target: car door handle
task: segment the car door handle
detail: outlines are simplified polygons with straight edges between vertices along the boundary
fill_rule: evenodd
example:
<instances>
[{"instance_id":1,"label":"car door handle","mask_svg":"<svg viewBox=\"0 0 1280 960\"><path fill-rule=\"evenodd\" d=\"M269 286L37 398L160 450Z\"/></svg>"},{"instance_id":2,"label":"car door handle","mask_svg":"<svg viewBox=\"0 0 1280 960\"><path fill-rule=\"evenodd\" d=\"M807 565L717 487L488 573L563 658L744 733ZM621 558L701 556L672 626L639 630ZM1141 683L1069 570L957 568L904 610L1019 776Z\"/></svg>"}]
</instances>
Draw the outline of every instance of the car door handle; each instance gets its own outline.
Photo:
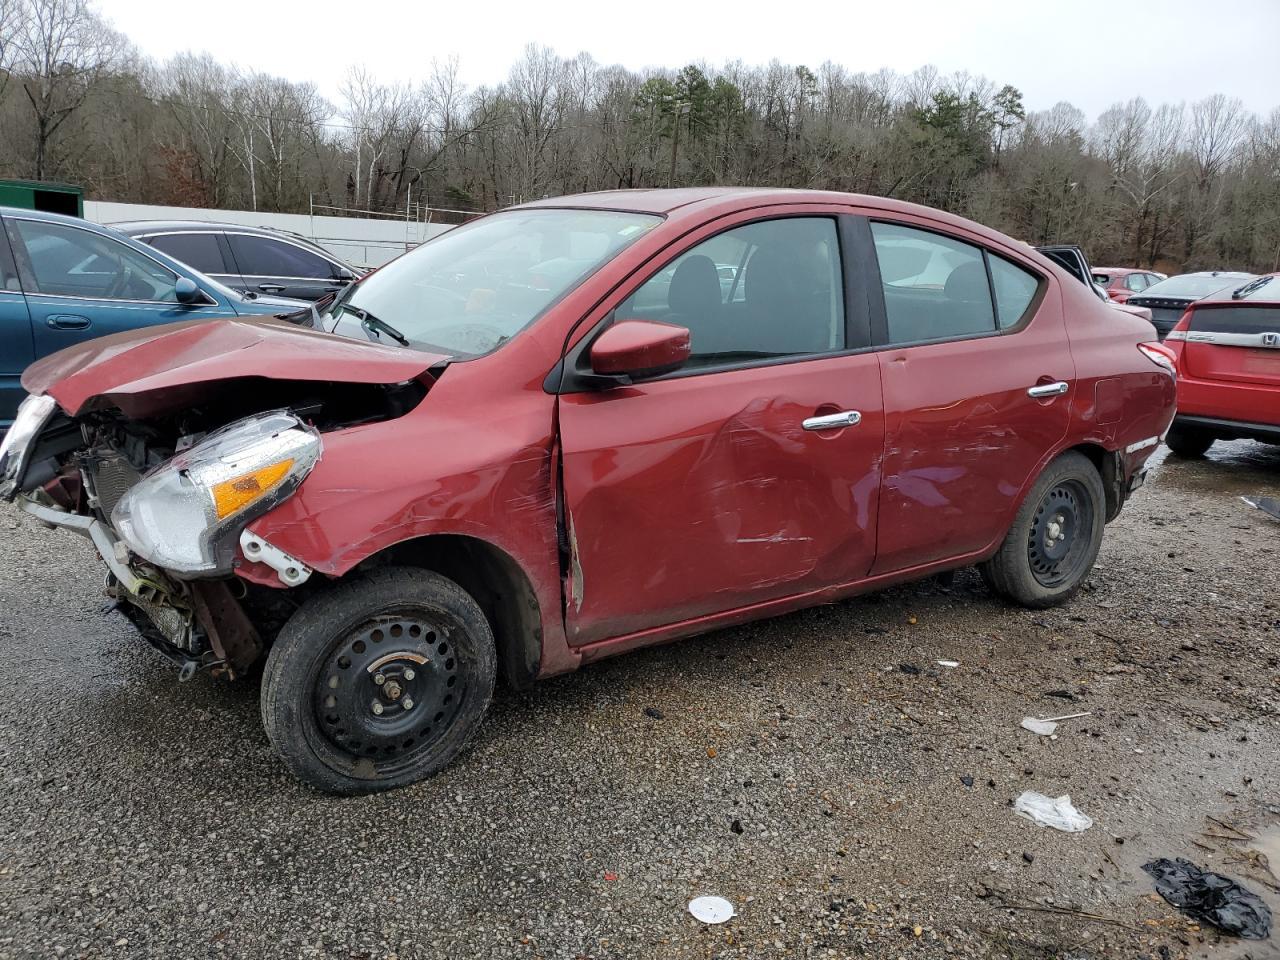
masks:
<instances>
[{"instance_id":1,"label":"car door handle","mask_svg":"<svg viewBox=\"0 0 1280 960\"><path fill-rule=\"evenodd\" d=\"M55 314L47 317L46 324L49 328L64 330L77 330L89 328L91 324L90 318L77 315Z\"/></svg>"},{"instance_id":2,"label":"car door handle","mask_svg":"<svg viewBox=\"0 0 1280 960\"><path fill-rule=\"evenodd\" d=\"M287 288L283 285L267 283L258 285L258 289L263 292L274 294L282 293Z\"/></svg>"},{"instance_id":3,"label":"car door handle","mask_svg":"<svg viewBox=\"0 0 1280 960\"><path fill-rule=\"evenodd\" d=\"M1068 382L1058 381L1045 384L1041 384L1028 388L1027 392L1028 396L1036 399L1058 396L1068 393L1069 387Z\"/></svg>"},{"instance_id":4,"label":"car door handle","mask_svg":"<svg viewBox=\"0 0 1280 960\"><path fill-rule=\"evenodd\" d=\"M803 429L809 431L818 431L832 429L838 429L859 424L861 420L861 412L854 410L849 410L827 415L813 416L802 421Z\"/></svg>"}]
</instances>

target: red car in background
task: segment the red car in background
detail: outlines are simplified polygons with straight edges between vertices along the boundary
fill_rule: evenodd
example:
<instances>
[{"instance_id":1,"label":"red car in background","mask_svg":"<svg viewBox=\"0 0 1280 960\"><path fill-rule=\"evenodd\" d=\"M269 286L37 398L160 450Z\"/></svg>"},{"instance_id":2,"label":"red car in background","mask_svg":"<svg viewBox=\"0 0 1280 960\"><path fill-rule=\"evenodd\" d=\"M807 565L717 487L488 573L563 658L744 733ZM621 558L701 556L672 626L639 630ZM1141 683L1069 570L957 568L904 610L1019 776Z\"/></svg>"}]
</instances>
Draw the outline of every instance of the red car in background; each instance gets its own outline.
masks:
<instances>
[{"instance_id":1,"label":"red car in background","mask_svg":"<svg viewBox=\"0 0 1280 960\"><path fill-rule=\"evenodd\" d=\"M235 677L266 657L260 703L268 739L294 774L324 790L353 793L398 786L436 772L466 745L487 709L498 672L518 687L615 654L976 564L994 592L1031 608L1062 603L1079 589L1095 562L1105 527L1137 486L1175 411L1173 360L1146 322L1110 308L1085 284L1021 243L959 217L895 200L824 192L712 188L602 193L545 200L470 221L392 262L321 307L310 330L282 320L173 325L82 344L31 366L22 381L31 394L0 451L0 491L40 520L90 537L110 572L110 589L146 638L190 673L205 668Z\"/></svg>"},{"instance_id":2,"label":"red car in background","mask_svg":"<svg viewBox=\"0 0 1280 960\"><path fill-rule=\"evenodd\" d=\"M1167 278L1163 275L1150 271L1132 268L1094 267L1092 275L1093 281L1104 289L1110 299L1118 303L1125 303L1131 295L1144 292L1148 286Z\"/></svg>"},{"instance_id":3,"label":"red car in background","mask_svg":"<svg viewBox=\"0 0 1280 960\"><path fill-rule=\"evenodd\" d=\"M1180 457L1201 457L1217 439L1251 439L1274 444L1280 440L1280 274L1260 276L1224 295L1220 294L1191 303L1164 342L1175 353L1179 377L1177 415L1165 442Z\"/></svg>"}]
</instances>

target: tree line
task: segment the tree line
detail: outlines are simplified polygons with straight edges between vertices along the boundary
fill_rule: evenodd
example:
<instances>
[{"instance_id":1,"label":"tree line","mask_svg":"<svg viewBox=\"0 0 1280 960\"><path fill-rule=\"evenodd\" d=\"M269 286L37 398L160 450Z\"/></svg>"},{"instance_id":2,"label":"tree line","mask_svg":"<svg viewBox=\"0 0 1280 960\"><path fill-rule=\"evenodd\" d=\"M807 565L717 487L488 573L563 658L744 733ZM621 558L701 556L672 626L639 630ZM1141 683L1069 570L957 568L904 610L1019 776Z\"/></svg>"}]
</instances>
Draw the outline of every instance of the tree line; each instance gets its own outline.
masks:
<instances>
[{"instance_id":1,"label":"tree line","mask_svg":"<svg viewBox=\"0 0 1280 960\"><path fill-rule=\"evenodd\" d=\"M349 72L333 104L312 85L222 64L206 55L181 54L161 63L144 57L84 0L0 0L0 176L78 182L96 199L283 212L346 210L426 216L432 210L485 211L540 197L598 189L726 184L821 188L889 196L951 210L1033 243L1078 241L1094 261L1177 270L1217 269L1280 270L1280 107L1263 118L1221 94L1190 103L1152 105L1139 97L1116 103L1093 120L1067 102L1029 113L1018 90L966 72L944 74L927 65L909 74L856 72L838 64L690 64L678 70L634 71L530 44L502 83L469 89L460 82L457 61L433 62L416 84L385 84L364 68Z\"/></svg>"}]
</instances>

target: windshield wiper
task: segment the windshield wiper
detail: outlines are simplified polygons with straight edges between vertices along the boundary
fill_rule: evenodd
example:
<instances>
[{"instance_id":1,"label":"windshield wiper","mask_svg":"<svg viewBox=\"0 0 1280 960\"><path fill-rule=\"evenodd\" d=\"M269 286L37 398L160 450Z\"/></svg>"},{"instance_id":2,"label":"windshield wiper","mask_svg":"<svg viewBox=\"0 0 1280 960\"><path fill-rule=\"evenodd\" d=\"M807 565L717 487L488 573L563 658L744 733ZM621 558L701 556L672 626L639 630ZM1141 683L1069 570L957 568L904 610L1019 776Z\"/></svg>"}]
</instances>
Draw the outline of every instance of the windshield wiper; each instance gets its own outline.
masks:
<instances>
[{"instance_id":1,"label":"windshield wiper","mask_svg":"<svg viewBox=\"0 0 1280 960\"><path fill-rule=\"evenodd\" d=\"M1232 292L1232 299L1237 300L1242 299L1246 297L1267 284L1273 279L1273 276L1267 275L1252 280Z\"/></svg>"},{"instance_id":2,"label":"windshield wiper","mask_svg":"<svg viewBox=\"0 0 1280 960\"><path fill-rule=\"evenodd\" d=\"M375 316L366 310L345 304L341 308L358 316L363 326L376 334L380 331L387 334L403 346L409 346L410 342L406 336L395 327Z\"/></svg>"}]
</instances>

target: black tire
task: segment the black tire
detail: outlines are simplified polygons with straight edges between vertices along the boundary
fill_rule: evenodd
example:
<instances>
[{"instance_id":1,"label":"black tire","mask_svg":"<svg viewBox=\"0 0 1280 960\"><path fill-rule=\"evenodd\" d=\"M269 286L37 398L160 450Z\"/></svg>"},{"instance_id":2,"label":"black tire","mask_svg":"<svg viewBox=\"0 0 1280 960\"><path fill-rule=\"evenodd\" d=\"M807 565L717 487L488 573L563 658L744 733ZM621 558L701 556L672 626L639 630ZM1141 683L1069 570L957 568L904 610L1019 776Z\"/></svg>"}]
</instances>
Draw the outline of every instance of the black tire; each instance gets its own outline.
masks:
<instances>
[{"instance_id":1,"label":"black tire","mask_svg":"<svg viewBox=\"0 0 1280 960\"><path fill-rule=\"evenodd\" d=\"M454 582L434 572L413 568L387 567L351 577L305 602L282 628L268 656L262 682L261 711L265 732L277 754L296 777L320 790L340 794L369 793L398 787L432 776L459 754L474 734L490 703L496 675L496 651L489 623L473 598Z\"/></svg>"},{"instance_id":2,"label":"black tire","mask_svg":"<svg viewBox=\"0 0 1280 960\"><path fill-rule=\"evenodd\" d=\"M1174 425L1168 432L1165 441L1166 445L1178 456L1185 459L1197 459L1203 457L1215 441L1215 437L1210 433L1202 429L1178 425Z\"/></svg>"},{"instance_id":3,"label":"black tire","mask_svg":"<svg viewBox=\"0 0 1280 960\"><path fill-rule=\"evenodd\" d=\"M979 564L979 570L986 584L1001 596L1026 607L1043 608L1060 604L1076 593L1087 578L1100 548L1105 522L1105 490L1097 468L1083 455L1073 450L1058 457L1046 467L1021 506L998 552L989 560Z\"/></svg>"}]
</instances>

